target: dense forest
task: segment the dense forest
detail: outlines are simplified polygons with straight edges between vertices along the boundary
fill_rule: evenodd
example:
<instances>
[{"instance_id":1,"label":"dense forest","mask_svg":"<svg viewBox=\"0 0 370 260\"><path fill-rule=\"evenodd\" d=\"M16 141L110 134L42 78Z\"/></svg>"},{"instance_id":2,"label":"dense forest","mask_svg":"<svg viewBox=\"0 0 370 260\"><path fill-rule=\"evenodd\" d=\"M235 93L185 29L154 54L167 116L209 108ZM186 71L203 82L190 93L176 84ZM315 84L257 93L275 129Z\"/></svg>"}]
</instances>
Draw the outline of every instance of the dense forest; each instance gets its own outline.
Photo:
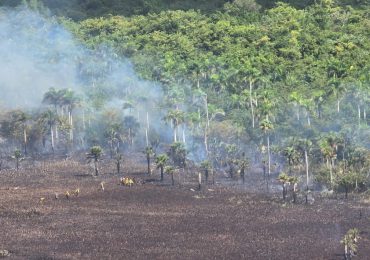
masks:
<instances>
[{"instance_id":1,"label":"dense forest","mask_svg":"<svg viewBox=\"0 0 370 260\"><path fill-rule=\"evenodd\" d=\"M145 150L148 157L167 152L175 167L184 167L188 160L207 168L226 169L232 177L255 165L264 165L266 177L279 172L281 182L298 182L307 189L316 183L340 191L362 191L370 187L370 134L368 108L370 101L370 7L368 1L336 1L330 0L277 2L246 0L224 1L58 1L24 1L17 7L14 1L0 1L9 7L0 10L1 28L7 28L0 34L2 41L16 43L18 50L6 52L24 56L16 60L36 62L38 74L18 83L0 80L1 85L22 84L39 90L37 102L25 108L9 106L9 100L3 101L0 130L3 144L3 156L16 156L49 153L70 153L99 145L113 157L130 150ZM52 73L66 73L68 78L49 83Z\"/></svg>"}]
</instances>

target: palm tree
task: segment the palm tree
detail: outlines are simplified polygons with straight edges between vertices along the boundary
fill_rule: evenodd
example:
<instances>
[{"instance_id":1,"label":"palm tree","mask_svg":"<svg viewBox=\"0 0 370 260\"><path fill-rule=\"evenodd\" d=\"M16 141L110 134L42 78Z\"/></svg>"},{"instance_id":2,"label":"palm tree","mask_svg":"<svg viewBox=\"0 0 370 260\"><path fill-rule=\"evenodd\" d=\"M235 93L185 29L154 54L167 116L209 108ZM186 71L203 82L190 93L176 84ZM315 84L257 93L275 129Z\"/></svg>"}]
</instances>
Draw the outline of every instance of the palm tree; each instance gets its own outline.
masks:
<instances>
[{"instance_id":1,"label":"palm tree","mask_svg":"<svg viewBox=\"0 0 370 260\"><path fill-rule=\"evenodd\" d=\"M183 143L179 142L174 142L176 143L171 144L170 149L168 153L169 156L173 162L175 166L177 166L183 168L186 166L186 160L187 152L185 147Z\"/></svg>"},{"instance_id":2,"label":"palm tree","mask_svg":"<svg viewBox=\"0 0 370 260\"><path fill-rule=\"evenodd\" d=\"M337 142L340 142L339 138L333 133L329 133L320 140L319 144L320 150L322 154L326 160L327 167L329 168L330 174L330 178L331 190L333 187L333 174L334 162L337 157L337 152L338 146Z\"/></svg>"},{"instance_id":3,"label":"palm tree","mask_svg":"<svg viewBox=\"0 0 370 260\"><path fill-rule=\"evenodd\" d=\"M269 132L273 130L274 128L274 127L271 121L269 121L266 117L260 124L260 128L264 133L266 137L267 141L267 145L268 161L268 176L270 176L271 172L271 162L270 145L270 137Z\"/></svg>"},{"instance_id":4,"label":"palm tree","mask_svg":"<svg viewBox=\"0 0 370 260\"><path fill-rule=\"evenodd\" d=\"M308 157L310 149L311 149L312 143L310 140L306 139L299 139L298 141L298 145L299 149L303 152L304 156L306 173L306 204L308 201L308 196L309 178L309 159Z\"/></svg>"},{"instance_id":5,"label":"palm tree","mask_svg":"<svg viewBox=\"0 0 370 260\"><path fill-rule=\"evenodd\" d=\"M161 175L160 179L161 183L163 181L164 173L164 168L166 165L169 159L167 155L166 154L162 154L156 157L156 162L157 168L160 168Z\"/></svg>"},{"instance_id":6,"label":"palm tree","mask_svg":"<svg viewBox=\"0 0 370 260\"><path fill-rule=\"evenodd\" d=\"M206 160L202 162L201 163L201 167L204 171L205 175L206 183L208 183L209 174L209 170L213 169L212 168L212 165L210 161Z\"/></svg>"},{"instance_id":7,"label":"palm tree","mask_svg":"<svg viewBox=\"0 0 370 260\"><path fill-rule=\"evenodd\" d=\"M178 126L184 122L185 118L185 113L182 111L177 109L175 110L170 110L164 118L165 121L167 121L171 122L173 129L174 142L177 142L177 130Z\"/></svg>"},{"instance_id":8,"label":"palm tree","mask_svg":"<svg viewBox=\"0 0 370 260\"><path fill-rule=\"evenodd\" d=\"M101 147L99 146L92 146L89 153L87 153L87 158L89 161L89 163L92 159L94 161L94 165L95 173L96 176L99 175L98 163L103 153L103 151Z\"/></svg>"},{"instance_id":9,"label":"palm tree","mask_svg":"<svg viewBox=\"0 0 370 260\"><path fill-rule=\"evenodd\" d=\"M348 230L348 231L340 242L344 245L344 256L346 260L350 260L352 257L352 256L356 255L357 251L357 245L358 241L361 237L360 238L359 230L356 228L355 228Z\"/></svg>"},{"instance_id":10,"label":"palm tree","mask_svg":"<svg viewBox=\"0 0 370 260\"><path fill-rule=\"evenodd\" d=\"M66 89L63 93L63 96L61 97L62 101L61 101L63 105L67 106L68 116L68 122L70 126L70 141L73 142L73 113L72 115L74 108L75 108L80 105L81 100L80 99L80 98L76 96L74 92L70 89Z\"/></svg>"},{"instance_id":11,"label":"palm tree","mask_svg":"<svg viewBox=\"0 0 370 260\"><path fill-rule=\"evenodd\" d=\"M287 184L289 181L289 176L285 173L283 172L279 174L278 179L282 184L283 190L283 200L285 201L287 193Z\"/></svg>"},{"instance_id":12,"label":"palm tree","mask_svg":"<svg viewBox=\"0 0 370 260\"><path fill-rule=\"evenodd\" d=\"M22 154L20 150L18 150L18 149L14 151L14 155L12 156L16 161L16 168L17 172L19 170L19 166L20 162L23 158L22 159Z\"/></svg>"},{"instance_id":13,"label":"palm tree","mask_svg":"<svg viewBox=\"0 0 370 260\"><path fill-rule=\"evenodd\" d=\"M291 144L284 148L283 153L283 154L286 158L288 162L289 168L289 174L293 173L292 172L292 166L296 164L299 160L299 154L296 148L294 143ZM294 140L291 141L294 142Z\"/></svg>"},{"instance_id":14,"label":"palm tree","mask_svg":"<svg viewBox=\"0 0 370 260\"><path fill-rule=\"evenodd\" d=\"M115 158L117 173L119 176L121 168L121 163L123 160L123 155L119 153L120 154L116 154Z\"/></svg>"},{"instance_id":15,"label":"palm tree","mask_svg":"<svg viewBox=\"0 0 370 260\"><path fill-rule=\"evenodd\" d=\"M53 111L49 109L48 110L42 113L39 119L42 124L47 126L49 129L50 134L51 138L51 146L53 154L55 152L54 133L53 127L56 126L56 125L59 120L59 119L56 113Z\"/></svg>"},{"instance_id":16,"label":"palm tree","mask_svg":"<svg viewBox=\"0 0 370 260\"><path fill-rule=\"evenodd\" d=\"M59 103L59 91L52 87L53 88L49 88L49 90L44 94L43 101L41 101L45 104L49 104L54 106L55 110L57 110L57 107Z\"/></svg>"},{"instance_id":17,"label":"palm tree","mask_svg":"<svg viewBox=\"0 0 370 260\"><path fill-rule=\"evenodd\" d=\"M245 156L243 152L243 158L238 160L238 162L237 162L240 169L240 176L241 174L243 184L245 184L245 171L248 166L249 166L249 162Z\"/></svg>"},{"instance_id":18,"label":"palm tree","mask_svg":"<svg viewBox=\"0 0 370 260\"><path fill-rule=\"evenodd\" d=\"M170 174L171 176L171 181L173 187L174 184L174 174L175 168L172 166L166 166L164 169L165 173Z\"/></svg>"},{"instance_id":19,"label":"palm tree","mask_svg":"<svg viewBox=\"0 0 370 260\"><path fill-rule=\"evenodd\" d=\"M235 158L238 151L238 147L234 144L226 144L225 148L226 150L226 160L229 167L229 171L230 177L232 180L234 176L234 167L237 162L236 158Z\"/></svg>"},{"instance_id":20,"label":"palm tree","mask_svg":"<svg viewBox=\"0 0 370 260\"><path fill-rule=\"evenodd\" d=\"M297 197L298 187L297 189L298 185L298 181L299 181L298 177L294 176L289 176L288 182L290 183L288 184L293 184L293 203L296 203Z\"/></svg>"},{"instance_id":21,"label":"palm tree","mask_svg":"<svg viewBox=\"0 0 370 260\"><path fill-rule=\"evenodd\" d=\"M151 168L150 166L151 158L154 154L155 155L154 151L152 147L146 147L146 148L144 152L146 156L147 164L147 171L148 175L151 175Z\"/></svg>"}]
</instances>

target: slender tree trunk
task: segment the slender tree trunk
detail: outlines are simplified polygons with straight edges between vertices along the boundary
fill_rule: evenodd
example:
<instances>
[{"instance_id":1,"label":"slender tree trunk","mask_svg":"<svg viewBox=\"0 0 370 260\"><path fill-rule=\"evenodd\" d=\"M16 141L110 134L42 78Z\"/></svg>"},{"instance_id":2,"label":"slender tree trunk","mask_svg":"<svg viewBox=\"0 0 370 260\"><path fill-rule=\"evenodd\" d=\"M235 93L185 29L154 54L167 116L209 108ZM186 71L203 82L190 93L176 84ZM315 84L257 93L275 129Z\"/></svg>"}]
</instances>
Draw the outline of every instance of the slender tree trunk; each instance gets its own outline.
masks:
<instances>
[{"instance_id":1,"label":"slender tree trunk","mask_svg":"<svg viewBox=\"0 0 370 260\"><path fill-rule=\"evenodd\" d=\"M82 113L82 118L83 130L87 129L86 128L85 115L85 111L83 108Z\"/></svg>"},{"instance_id":2,"label":"slender tree trunk","mask_svg":"<svg viewBox=\"0 0 370 260\"><path fill-rule=\"evenodd\" d=\"M70 122L69 120L70 126L70 142L73 143L73 122L72 111L69 111L69 118Z\"/></svg>"},{"instance_id":3,"label":"slender tree trunk","mask_svg":"<svg viewBox=\"0 0 370 260\"><path fill-rule=\"evenodd\" d=\"M271 162L270 147L270 138L268 133L267 135L267 143L268 159L268 177L270 177L271 171Z\"/></svg>"},{"instance_id":4,"label":"slender tree trunk","mask_svg":"<svg viewBox=\"0 0 370 260\"><path fill-rule=\"evenodd\" d=\"M363 111L363 119L365 123L366 126L367 124L367 116L366 109L364 106Z\"/></svg>"},{"instance_id":5,"label":"slender tree trunk","mask_svg":"<svg viewBox=\"0 0 370 260\"><path fill-rule=\"evenodd\" d=\"M251 80L249 80L249 93L250 91L249 99L251 111L252 123L252 128L255 128L255 122L254 109L252 96L253 86L253 81Z\"/></svg>"},{"instance_id":6,"label":"slender tree trunk","mask_svg":"<svg viewBox=\"0 0 370 260\"><path fill-rule=\"evenodd\" d=\"M208 98L206 95L204 99L205 104L206 116L206 124L204 132L204 142L206 154L206 155L208 159L209 154L208 145L208 134L210 123L209 115L208 104Z\"/></svg>"},{"instance_id":7,"label":"slender tree trunk","mask_svg":"<svg viewBox=\"0 0 370 260\"><path fill-rule=\"evenodd\" d=\"M58 144L59 135L57 122L55 125L55 142L57 142Z\"/></svg>"},{"instance_id":8,"label":"slender tree trunk","mask_svg":"<svg viewBox=\"0 0 370 260\"><path fill-rule=\"evenodd\" d=\"M95 175L98 176L99 175L98 162L97 158L96 160L95 158L94 161Z\"/></svg>"},{"instance_id":9,"label":"slender tree trunk","mask_svg":"<svg viewBox=\"0 0 370 260\"><path fill-rule=\"evenodd\" d=\"M212 178L212 183L214 186L215 182L215 175L214 170L215 169L211 168Z\"/></svg>"},{"instance_id":10,"label":"slender tree trunk","mask_svg":"<svg viewBox=\"0 0 370 260\"><path fill-rule=\"evenodd\" d=\"M24 154L27 155L27 132L25 127L23 132L24 138Z\"/></svg>"},{"instance_id":11,"label":"slender tree trunk","mask_svg":"<svg viewBox=\"0 0 370 260\"><path fill-rule=\"evenodd\" d=\"M121 174L120 173L121 164L119 160L118 160L116 165L117 167L117 175Z\"/></svg>"},{"instance_id":12,"label":"slender tree trunk","mask_svg":"<svg viewBox=\"0 0 370 260\"><path fill-rule=\"evenodd\" d=\"M174 174L172 171L171 176L171 181L173 187L174 185Z\"/></svg>"},{"instance_id":13,"label":"slender tree trunk","mask_svg":"<svg viewBox=\"0 0 370 260\"><path fill-rule=\"evenodd\" d=\"M340 113L340 102L341 102L339 98L337 98L337 113Z\"/></svg>"},{"instance_id":14,"label":"slender tree trunk","mask_svg":"<svg viewBox=\"0 0 370 260\"><path fill-rule=\"evenodd\" d=\"M307 112L307 122L308 126L311 126L311 121L309 112L307 110L306 114Z\"/></svg>"},{"instance_id":15,"label":"slender tree trunk","mask_svg":"<svg viewBox=\"0 0 370 260\"><path fill-rule=\"evenodd\" d=\"M202 176L200 172L198 174L198 189L201 190L202 180Z\"/></svg>"},{"instance_id":16,"label":"slender tree trunk","mask_svg":"<svg viewBox=\"0 0 370 260\"><path fill-rule=\"evenodd\" d=\"M147 169L148 175L151 175L150 160L150 155L151 154L147 153Z\"/></svg>"},{"instance_id":17,"label":"slender tree trunk","mask_svg":"<svg viewBox=\"0 0 370 260\"><path fill-rule=\"evenodd\" d=\"M358 123L360 127L361 121L361 108L359 104L358 104L357 108L358 106Z\"/></svg>"},{"instance_id":18,"label":"slender tree trunk","mask_svg":"<svg viewBox=\"0 0 370 260\"><path fill-rule=\"evenodd\" d=\"M54 134L52 126L50 126L51 140L52 153L54 154Z\"/></svg>"},{"instance_id":19,"label":"slender tree trunk","mask_svg":"<svg viewBox=\"0 0 370 260\"><path fill-rule=\"evenodd\" d=\"M331 190L333 190L333 168L331 162L329 165L330 179Z\"/></svg>"},{"instance_id":20,"label":"slender tree trunk","mask_svg":"<svg viewBox=\"0 0 370 260\"><path fill-rule=\"evenodd\" d=\"M146 142L148 148L149 145L149 134L150 128L149 117L149 113L147 110L146 115L146 134L145 132L146 136Z\"/></svg>"},{"instance_id":21,"label":"slender tree trunk","mask_svg":"<svg viewBox=\"0 0 370 260\"><path fill-rule=\"evenodd\" d=\"M160 181L163 182L164 176L164 168L162 165L160 168L161 173L160 171L161 174Z\"/></svg>"},{"instance_id":22,"label":"slender tree trunk","mask_svg":"<svg viewBox=\"0 0 370 260\"><path fill-rule=\"evenodd\" d=\"M185 130L185 126L183 126L182 129L182 135L183 143L186 144L186 139Z\"/></svg>"},{"instance_id":23,"label":"slender tree trunk","mask_svg":"<svg viewBox=\"0 0 370 260\"><path fill-rule=\"evenodd\" d=\"M148 128L146 128L145 131L146 145L148 148L149 146L148 132Z\"/></svg>"},{"instance_id":24,"label":"slender tree trunk","mask_svg":"<svg viewBox=\"0 0 370 260\"><path fill-rule=\"evenodd\" d=\"M177 142L177 127L178 126L174 125L173 132L174 138L174 142Z\"/></svg>"},{"instance_id":25,"label":"slender tree trunk","mask_svg":"<svg viewBox=\"0 0 370 260\"><path fill-rule=\"evenodd\" d=\"M300 121L300 108L298 104L295 104L296 108L296 116L298 121Z\"/></svg>"},{"instance_id":26,"label":"slender tree trunk","mask_svg":"<svg viewBox=\"0 0 370 260\"><path fill-rule=\"evenodd\" d=\"M309 169L308 154L307 149L305 149L304 152L305 158L306 174L306 186L308 192L309 178Z\"/></svg>"}]
</instances>

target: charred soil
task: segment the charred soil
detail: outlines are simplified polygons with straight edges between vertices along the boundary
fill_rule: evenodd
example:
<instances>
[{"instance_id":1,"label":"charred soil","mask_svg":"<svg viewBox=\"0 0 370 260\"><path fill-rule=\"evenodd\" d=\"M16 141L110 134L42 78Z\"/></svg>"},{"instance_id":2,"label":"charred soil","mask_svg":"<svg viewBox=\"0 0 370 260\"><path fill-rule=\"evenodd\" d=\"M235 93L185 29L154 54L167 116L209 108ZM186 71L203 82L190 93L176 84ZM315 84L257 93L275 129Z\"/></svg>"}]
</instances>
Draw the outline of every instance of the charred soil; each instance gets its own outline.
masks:
<instances>
[{"instance_id":1,"label":"charred soil","mask_svg":"<svg viewBox=\"0 0 370 260\"><path fill-rule=\"evenodd\" d=\"M313 204L283 202L279 194L268 194L252 192L229 185L205 185L198 192L196 182L189 178L176 177L176 186L171 185L170 177L166 176L164 184L159 182L159 173L149 176L145 174L145 159L142 160L126 160L123 175L133 177L141 183L128 188L119 184L120 175L114 174L114 165L107 162L101 168L102 174L96 177L92 176L93 169L82 162L61 160L38 162L19 171L3 170L0 175L0 249L9 253L8 259L224 259L343 259L343 251L340 241L349 228L358 228L361 233L357 259L370 259L370 206L362 199L353 195L347 200L339 199L317 198ZM77 197L75 192L78 188L80 192ZM104 192L100 187L104 181ZM68 190L70 197L66 196Z\"/></svg>"}]
</instances>

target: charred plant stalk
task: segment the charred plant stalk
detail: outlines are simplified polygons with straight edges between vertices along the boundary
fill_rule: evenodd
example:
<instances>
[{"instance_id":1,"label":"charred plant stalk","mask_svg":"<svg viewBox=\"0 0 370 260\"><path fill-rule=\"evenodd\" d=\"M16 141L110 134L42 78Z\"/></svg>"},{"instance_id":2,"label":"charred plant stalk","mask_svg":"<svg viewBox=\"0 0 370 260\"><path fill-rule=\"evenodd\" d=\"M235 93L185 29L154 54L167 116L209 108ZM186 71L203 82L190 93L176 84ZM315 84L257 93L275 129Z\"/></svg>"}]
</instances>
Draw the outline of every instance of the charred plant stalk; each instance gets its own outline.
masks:
<instances>
[{"instance_id":1,"label":"charred plant stalk","mask_svg":"<svg viewBox=\"0 0 370 260\"><path fill-rule=\"evenodd\" d=\"M162 165L160 168L160 175L161 173L160 181L163 182L164 178L164 168Z\"/></svg>"}]
</instances>

